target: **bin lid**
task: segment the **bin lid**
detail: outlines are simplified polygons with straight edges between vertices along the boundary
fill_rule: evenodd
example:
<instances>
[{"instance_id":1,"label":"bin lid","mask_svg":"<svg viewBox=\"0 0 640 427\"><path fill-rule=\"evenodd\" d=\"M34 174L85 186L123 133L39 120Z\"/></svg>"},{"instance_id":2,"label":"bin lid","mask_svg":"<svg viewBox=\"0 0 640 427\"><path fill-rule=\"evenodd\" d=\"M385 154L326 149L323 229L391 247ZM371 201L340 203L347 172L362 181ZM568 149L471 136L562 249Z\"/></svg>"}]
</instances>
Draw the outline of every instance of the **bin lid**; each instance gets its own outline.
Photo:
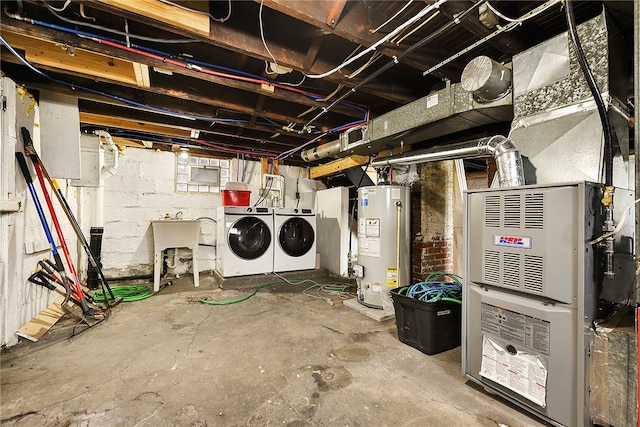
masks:
<instances>
[{"instance_id":1,"label":"bin lid","mask_svg":"<svg viewBox=\"0 0 640 427\"><path fill-rule=\"evenodd\" d=\"M238 182L230 181L225 184L225 189L227 190L240 191L248 191L249 189L248 184L247 184L243 182Z\"/></svg>"}]
</instances>

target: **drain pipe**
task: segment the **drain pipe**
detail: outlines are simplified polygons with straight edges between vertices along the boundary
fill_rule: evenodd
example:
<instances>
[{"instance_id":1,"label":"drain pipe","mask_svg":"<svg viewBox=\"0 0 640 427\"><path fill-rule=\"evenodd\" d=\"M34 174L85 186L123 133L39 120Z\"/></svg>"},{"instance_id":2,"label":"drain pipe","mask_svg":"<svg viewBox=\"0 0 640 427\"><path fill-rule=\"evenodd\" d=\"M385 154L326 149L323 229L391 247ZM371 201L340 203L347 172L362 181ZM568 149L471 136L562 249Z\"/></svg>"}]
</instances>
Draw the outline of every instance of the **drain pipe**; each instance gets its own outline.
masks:
<instances>
[{"instance_id":1,"label":"drain pipe","mask_svg":"<svg viewBox=\"0 0 640 427\"><path fill-rule=\"evenodd\" d=\"M520 153L510 139L500 135L489 137L443 146L437 146L429 148L373 160L370 166L377 168L387 166L416 164L439 161L493 156L496 162L499 183L500 187L512 187L525 185L522 161Z\"/></svg>"},{"instance_id":2,"label":"drain pipe","mask_svg":"<svg viewBox=\"0 0 640 427\"><path fill-rule=\"evenodd\" d=\"M97 130L93 133L106 143L101 144L111 150L113 154L112 159L109 165L104 164L101 168L100 177L100 184L96 190L96 197L93 221L93 226L98 227L104 227L104 218L103 214L104 210L104 181L114 175L115 175L118 164L119 153L117 147L113 141L111 136L108 132L101 130Z\"/></svg>"},{"instance_id":3,"label":"drain pipe","mask_svg":"<svg viewBox=\"0 0 640 427\"><path fill-rule=\"evenodd\" d=\"M108 166L104 165L101 169L101 179L107 179L115 174L119 164L119 153L117 147L113 141L111 136L108 132L101 130L95 130L94 134L102 138L106 141L108 148L112 151L113 155L111 164Z\"/></svg>"},{"instance_id":4,"label":"drain pipe","mask_svg":"<svg viewBox=\"0 0 640 427\"><path fill-rule=\"evenodd\" d=\"M107 164L102 165L104 156L101 152L101 157L100 182L95 192L95 197L94 206L92 214L92 225L90 229L90 249L96 262L102 267L101 260L101 254L102 240L104 232L104 181L114 175L118 166L119 151L117 147L114 143L111 136L108 132L101 130L97 130L93 133L99 137L102 146L106 147L112 151L111 161ZM87 272L87 286L91 289L97 289L99 285L98 276L96 270L89 264ZM103 139L107 143L102 143Z\"/></svg>"}]
</instances>

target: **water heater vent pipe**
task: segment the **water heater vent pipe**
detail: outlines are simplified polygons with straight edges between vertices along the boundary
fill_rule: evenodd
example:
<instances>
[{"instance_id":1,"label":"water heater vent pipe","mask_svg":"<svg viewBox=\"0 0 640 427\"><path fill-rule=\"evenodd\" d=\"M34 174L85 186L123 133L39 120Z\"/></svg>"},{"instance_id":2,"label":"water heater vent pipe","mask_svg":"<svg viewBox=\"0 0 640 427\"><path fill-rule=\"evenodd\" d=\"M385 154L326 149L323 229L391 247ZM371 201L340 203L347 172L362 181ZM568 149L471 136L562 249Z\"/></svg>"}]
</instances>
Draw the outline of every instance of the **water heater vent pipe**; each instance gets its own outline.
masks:
<instances>
[{"instance_id":1,"label":"water heater vent pipe","mask_svg":"<svg viewBox=\"0 0 640 427\"><path fill-rule=\"evenodd\" d=\"M500 135L482 138L444 146L438 146L373 160L370 165L375 168L398 165L407 165L439 161L493 156L496 162L498 176L500 187L512 187L525 185L522 161L520 153L510 139Z\"/></svg>"}]
</instances>

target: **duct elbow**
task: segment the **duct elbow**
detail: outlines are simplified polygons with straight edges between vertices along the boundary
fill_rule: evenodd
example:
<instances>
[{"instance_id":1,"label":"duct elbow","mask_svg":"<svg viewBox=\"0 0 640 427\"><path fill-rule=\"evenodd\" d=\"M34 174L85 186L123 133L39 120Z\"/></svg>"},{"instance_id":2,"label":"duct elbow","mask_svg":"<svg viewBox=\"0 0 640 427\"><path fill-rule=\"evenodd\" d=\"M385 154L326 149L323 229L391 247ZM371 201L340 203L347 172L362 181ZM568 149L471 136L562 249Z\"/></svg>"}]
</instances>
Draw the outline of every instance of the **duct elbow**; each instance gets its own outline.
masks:
<instances>
[{"instance_id":1,"label":"duct elbow","mask_svg":"<svg viewBox=\"0 0 640 427\"><path fill-rule=\"evenodd\" d=\"M500 187L512 187L525 185L523 165L521 155L519 151L511 140L498 134L487 141L487 151L492 154L496 162L497 169Z\"/></svg>"}]
</instances>

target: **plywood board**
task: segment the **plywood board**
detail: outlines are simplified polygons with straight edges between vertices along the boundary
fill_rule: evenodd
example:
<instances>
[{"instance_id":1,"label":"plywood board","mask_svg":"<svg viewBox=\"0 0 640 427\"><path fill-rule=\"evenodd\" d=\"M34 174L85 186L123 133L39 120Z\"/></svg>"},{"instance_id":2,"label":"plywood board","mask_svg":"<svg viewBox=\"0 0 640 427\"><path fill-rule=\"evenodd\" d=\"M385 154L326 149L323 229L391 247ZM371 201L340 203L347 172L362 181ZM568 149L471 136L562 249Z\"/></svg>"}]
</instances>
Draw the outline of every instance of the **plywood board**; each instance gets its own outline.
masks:
<instances>
[{"instance_id":1,"label":"plywood board","mask_svg":"<svg viewBox=\"0 0 640 427\"><path fill-rule=\"evenodd\" d=\"M31 341L36 342L65 314L60 304L64 301L64 297L60 297L55 301L43 310L26 324L19 329L16 333L19 337L25 338Z\"/></svg>"},{"instance_id":2,"label":"plywood board","mask_svg":"<svg viewBox=\"0 0 640 427\"><path fill-rule=\"evenodd\" d=\"M86 76L91 76L134 85L149 87L148 67L143 65L79 48L55 43L7 31L2 34L13 47L25 50L25 58L31 63L49 67L60 68Z\"/></svg>"}]
</instances>

